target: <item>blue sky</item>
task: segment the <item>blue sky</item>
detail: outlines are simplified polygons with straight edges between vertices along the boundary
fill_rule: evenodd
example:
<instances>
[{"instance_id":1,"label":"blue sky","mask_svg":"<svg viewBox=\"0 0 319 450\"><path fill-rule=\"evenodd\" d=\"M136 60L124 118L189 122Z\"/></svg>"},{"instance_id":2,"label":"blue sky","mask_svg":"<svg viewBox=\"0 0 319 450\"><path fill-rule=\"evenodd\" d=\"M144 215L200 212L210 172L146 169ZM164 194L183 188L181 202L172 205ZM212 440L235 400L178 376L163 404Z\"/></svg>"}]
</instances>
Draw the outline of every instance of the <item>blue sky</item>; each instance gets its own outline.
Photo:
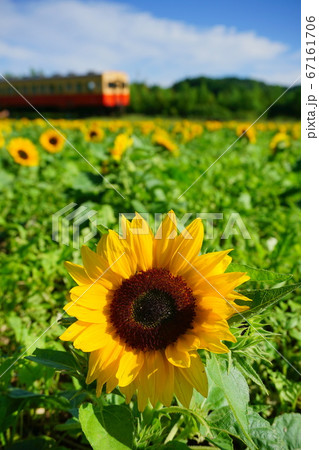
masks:
<instances>
[{"instance_id":1,"label":"blue sky","mask_svg":"<svg viewBox=\"0 0 319 450\"><path fill-rule=\"evenodd\" d=\"M266 1L256 0L231 1L227 0L187 0L181 1L163 0L159 1L141 0L129 0L127 3L135 7L140 10L147 10L159 17L180 20L201 27L209 27L216 24L221 24L232 27L233 26L242 31L252 29L264 36L287 43L297 50L300 48L300 18L301 2L294 0L270 0Z\"/></svg>"},{"instance_id":2,"label":"blue sky","mask_svg":"<svg viewBox=\"0 0 319 450\"><path fill-rule=\"evenodd\" d=\"M290 85L300 73L300 2L294 0L242 1L184 0L158 1L136 0L119 1L85 0L1 0L0 35L0 72L20 74L27 74L31 68L42 70L48 75L54 73L65 74L69 72L83 73L89 70L98 71L113 69L128 71L131 79L166 85L185 77L204 75L215 77L228 76L247 77L284 85Z\"/></svg>"}]
</instances>

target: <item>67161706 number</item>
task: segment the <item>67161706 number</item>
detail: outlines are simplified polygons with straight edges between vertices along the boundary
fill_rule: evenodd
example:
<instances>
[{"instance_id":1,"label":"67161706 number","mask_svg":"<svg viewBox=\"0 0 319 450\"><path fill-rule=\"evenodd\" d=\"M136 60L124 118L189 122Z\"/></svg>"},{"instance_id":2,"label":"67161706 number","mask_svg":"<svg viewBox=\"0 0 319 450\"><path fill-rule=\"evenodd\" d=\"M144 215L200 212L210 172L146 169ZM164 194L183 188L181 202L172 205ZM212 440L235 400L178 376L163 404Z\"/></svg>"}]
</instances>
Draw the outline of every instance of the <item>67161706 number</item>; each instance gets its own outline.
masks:
<instances>
[{"instance_id":1,"label":"67161706 number","mask_svg":"<svg viewBox=\"0 0 319 450\"><path fill-rule=\"evenodd\" d=\"M306 78L314 78L315 76L315 20L315 16L306 17L306 54Z\"/></svg>"}]
</instances>

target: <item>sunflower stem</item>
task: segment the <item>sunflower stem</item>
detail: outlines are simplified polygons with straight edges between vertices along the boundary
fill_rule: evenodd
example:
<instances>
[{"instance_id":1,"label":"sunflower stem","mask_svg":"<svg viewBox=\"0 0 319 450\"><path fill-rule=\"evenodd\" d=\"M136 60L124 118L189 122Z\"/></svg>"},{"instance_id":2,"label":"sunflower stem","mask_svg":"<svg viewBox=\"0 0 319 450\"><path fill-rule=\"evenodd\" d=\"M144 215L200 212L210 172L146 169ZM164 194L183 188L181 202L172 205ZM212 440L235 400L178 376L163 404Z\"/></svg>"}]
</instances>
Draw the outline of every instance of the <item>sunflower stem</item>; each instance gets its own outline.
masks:
<instances>
[{"instance_id":1,"label":"sunflower stem","mask_svg":"<svg viewBox=\"0 0 319 450\"><path fill-rule=\"evenodd\" d=\"M179 427L183 421L185 417L181 416L180 417L174 425L170 431L167 437L164 442L164 444L165 444L173 440L178 431Z\"/></svg>"}]
</instances>

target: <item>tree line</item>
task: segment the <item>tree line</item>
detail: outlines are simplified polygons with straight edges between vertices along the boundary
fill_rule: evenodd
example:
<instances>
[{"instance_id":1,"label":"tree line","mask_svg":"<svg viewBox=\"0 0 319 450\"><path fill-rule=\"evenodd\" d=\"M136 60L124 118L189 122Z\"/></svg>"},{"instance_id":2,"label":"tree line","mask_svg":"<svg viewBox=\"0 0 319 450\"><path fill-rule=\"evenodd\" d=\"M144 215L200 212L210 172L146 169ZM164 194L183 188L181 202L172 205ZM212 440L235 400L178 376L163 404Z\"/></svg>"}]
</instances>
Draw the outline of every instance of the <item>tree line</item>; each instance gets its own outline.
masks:
<instances>
[{"instance_id":1,"label":"tree line","mask_svg":"<svg viewBox=\"0 0 319 450\"><path fill-rule=\"evenodd\" d=\"M166 88L158 86L149 86L144 83L131 83L131 102L127 112L138 114L189 117L195 117L214 120L247 119L252 119L261 114L285 92L286 88L278 85L270 85L256 80L232 78L214 79L206 77L199 77L195 78L188 78L174 84L170 87ZM297 86L288 90L269 110L264 117L269 119L276 118L300 119L301 107L301 87Z\"/></svg>"}]
</instances>

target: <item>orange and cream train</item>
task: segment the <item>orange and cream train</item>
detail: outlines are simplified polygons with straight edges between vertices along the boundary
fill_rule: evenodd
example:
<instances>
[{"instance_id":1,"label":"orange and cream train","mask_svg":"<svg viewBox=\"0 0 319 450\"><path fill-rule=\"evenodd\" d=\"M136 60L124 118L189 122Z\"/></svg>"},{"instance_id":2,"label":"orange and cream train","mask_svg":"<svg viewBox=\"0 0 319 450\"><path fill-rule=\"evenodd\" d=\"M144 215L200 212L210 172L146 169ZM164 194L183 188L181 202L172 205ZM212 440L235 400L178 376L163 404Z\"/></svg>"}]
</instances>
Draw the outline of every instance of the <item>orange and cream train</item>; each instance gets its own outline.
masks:
<instances>
[{"instance_id":1,"label":"orange and cream train","mask_svg":"<svg viewBox=\"0 0 319 450\"><path fill-rule=\"evenodd\" d=\"M34 106L38 107L62 109L83 108L89 107L122 108L129 104L130 98L128 77L124 72L111 71L100 74L90 73L83 76L70 75L65 77L61 76L25 78L8 80L15 88L20 93ZM0 83L0 110L5 108L28 107L27 103L4 79Z\"/></svg>"}]
</instances>

